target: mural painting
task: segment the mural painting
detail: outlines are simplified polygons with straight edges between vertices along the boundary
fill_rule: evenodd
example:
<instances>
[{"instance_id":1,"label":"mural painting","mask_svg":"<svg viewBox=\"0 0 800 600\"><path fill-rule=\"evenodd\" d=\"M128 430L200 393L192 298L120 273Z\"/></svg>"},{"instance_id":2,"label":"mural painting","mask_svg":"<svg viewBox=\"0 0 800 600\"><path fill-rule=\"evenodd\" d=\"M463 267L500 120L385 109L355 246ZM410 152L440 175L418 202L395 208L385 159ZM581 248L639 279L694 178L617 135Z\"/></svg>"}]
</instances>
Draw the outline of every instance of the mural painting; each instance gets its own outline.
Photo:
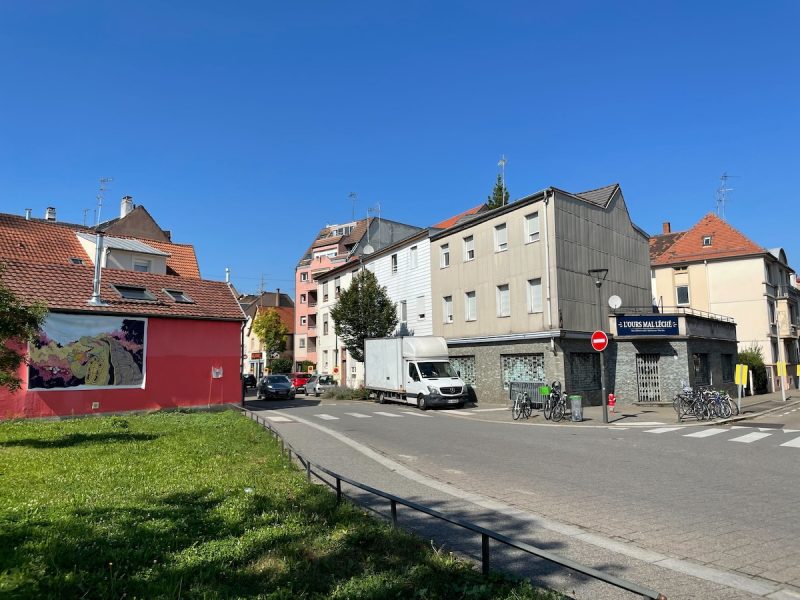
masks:
<instances>
[{"instance_id":1,"label":"mural painting","mask_svg":"<svg viewBox=\"0 0 800 600\"><path fill-rule=\"evenodd\" d=\"M147 319L88 315L74 315L50 313L36 340L29 344L28 390L41 390L95 388L144 387Z\"/></svg>"}]
</instances>

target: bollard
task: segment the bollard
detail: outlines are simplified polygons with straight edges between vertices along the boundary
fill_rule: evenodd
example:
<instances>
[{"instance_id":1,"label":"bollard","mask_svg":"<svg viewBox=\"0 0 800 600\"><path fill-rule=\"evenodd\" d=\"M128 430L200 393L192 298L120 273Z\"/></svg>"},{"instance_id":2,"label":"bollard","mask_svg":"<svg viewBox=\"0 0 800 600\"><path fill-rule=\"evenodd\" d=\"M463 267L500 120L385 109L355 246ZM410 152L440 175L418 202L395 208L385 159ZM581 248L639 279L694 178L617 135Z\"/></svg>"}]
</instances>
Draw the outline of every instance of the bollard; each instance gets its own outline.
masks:
<instances>
[{"instance_id":1,"label":"bollard","mask_svg":"<svg viewBox=\"0 0 800 600\"><path fill-rule=\"evenodd\" d=\"M307 479L310 484L311 481L311 469L310 462L307 461L306 463L306 467Z\"/></svg>"},{"instance_id":2,"label":"bollard","mask_svg":"<svg viewBox=\"0 0 800 600\"><path fill-rule=\"evenodd\" d=\"M490 563L489 538L487 534L482 534L482 571L483 575L489 575Z\"/></svg>"},{"instance_id":3,"label":"bollard","mask_svg":"<svg viewBox=\"0 0 800 600\"><path fill-rule=\"evenodd\" d=\"M341 479L337 478L336 481L337 502L338 505L341 501L342 497L341 486Z\"/></svg>"},{"instance_id":4,"label":"bollard","mask_svg":"<svg viewBox=\"0 0 800 600\"><path fill-rule=\"evenodd\" d=\"M391 513L393 525L393 527L397 528L397 510L396 501L393 499L390 500L391 509Z\"/></svg>"}]
</instances>

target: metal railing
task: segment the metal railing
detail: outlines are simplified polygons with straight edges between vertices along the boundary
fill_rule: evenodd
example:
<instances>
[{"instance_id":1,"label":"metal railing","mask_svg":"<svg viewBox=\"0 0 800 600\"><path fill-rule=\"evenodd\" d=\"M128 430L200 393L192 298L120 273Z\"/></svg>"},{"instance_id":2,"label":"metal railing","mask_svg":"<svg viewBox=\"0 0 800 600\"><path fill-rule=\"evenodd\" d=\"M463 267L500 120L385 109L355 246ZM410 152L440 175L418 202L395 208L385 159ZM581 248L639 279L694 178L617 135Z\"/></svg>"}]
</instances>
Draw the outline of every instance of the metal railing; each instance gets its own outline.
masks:
<instances>
[{"instance_id":1,"label":"metal railing","mask_svg":"<svg viewBox=\"0 0 800 600\"><path fill-rule=\"evenodd\" d=\"M666 596L645 586L605 573L549 551L511 538L468 521L450 516L426 506L372 487L354 480L311 462L294 449L265 418L249 410L241 408L248 418L257 422L279 440L282 453L286 453L291 462L293 454L306 471L307 481L312 482L312 475L336 491L337 502L341 502L344 497L342 482L379 497L389 500L392 525L398 528L397 506L401 505L481 535L481 556L482 574L488 575L490 568L490 540L494 540L510 547L549 561L592 578L652 600L667 600ZM319 474L323 473L334 479L333 484Z\"/></svg>"},{"instance_id":2,"label":"metal railing","mask_svg":"<svg viewBox=\"0 0 800 600\"><path fill-rule=\"evenodd\" d=\"M541 410L544 406L544 401L546 397L540 394L539 389L542 386L548 385L544 382L518 382L511 382L509 386L509 402L513 403L517 393L526 393L531 400L533 409Z\"/></svg>"},{"instance_id":3,"label":"metal railing","mask_svg":"<svg viewBox=\"0 0 800 600\"><path fill-rule=\"evenodd\" d=\"M724 322L735 323L735 319L731 317L700 310L685 306L661 306L655 307L651 306L641 307L632 307L624 306L612 314L640 314L644 315L649 314L657 314L672 315L679 314L696 316L720 321Z\"/></svg>"}]
</instances>

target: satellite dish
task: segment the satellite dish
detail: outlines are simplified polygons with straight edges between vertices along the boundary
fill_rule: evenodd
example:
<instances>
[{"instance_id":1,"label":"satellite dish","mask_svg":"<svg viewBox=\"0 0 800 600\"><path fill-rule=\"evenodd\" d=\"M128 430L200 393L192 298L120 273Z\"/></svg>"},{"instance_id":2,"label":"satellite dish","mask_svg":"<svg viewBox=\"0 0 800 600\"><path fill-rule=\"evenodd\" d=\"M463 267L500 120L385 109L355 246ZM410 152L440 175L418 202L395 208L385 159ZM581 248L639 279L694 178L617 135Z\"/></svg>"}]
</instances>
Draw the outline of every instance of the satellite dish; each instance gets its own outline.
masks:
<instances>
[{"instance_id":1,"label":"satellite dish","mask_svg":"<svg viewBox=\"0 0 800 600\"><path fill-rule=\"evenodd\" d=\"M372 254L375 251L373 247L369 244L367 244L363 249L363 254L366 255Z\"/></svg>"},{"instance_id":2,"label":"satellite dish","mask_svg":"<svg viewBox=\"0 0 800 600\"><path fill-rule=\"evenodd\" d=\"M622 299L617 295L613 295L609 298L608 303L609 307L614 310L619 309L622 304Z\"/></svg>"}]
</instances>

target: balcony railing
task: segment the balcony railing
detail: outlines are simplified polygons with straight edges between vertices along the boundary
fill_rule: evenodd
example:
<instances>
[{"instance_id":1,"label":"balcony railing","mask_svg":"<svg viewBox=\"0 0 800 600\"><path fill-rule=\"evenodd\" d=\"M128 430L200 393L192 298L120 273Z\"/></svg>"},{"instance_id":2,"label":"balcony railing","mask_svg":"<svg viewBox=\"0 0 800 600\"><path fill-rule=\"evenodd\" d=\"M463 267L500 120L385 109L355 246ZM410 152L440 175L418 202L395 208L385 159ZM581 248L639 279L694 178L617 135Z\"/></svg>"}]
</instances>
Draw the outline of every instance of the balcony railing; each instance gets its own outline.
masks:
<instances>
[{"instance_id":1,"label":"balcony railing","mask_svg":"<svg viewBox=\"0 0 800 600\"><path fill-rule=\"evenodd\" d=\"M800 297L800 293L795 287L790 286L781 285L777 287L776 297L781 298L792 298L797 299Z\"/></svg>"}]
</instances>

